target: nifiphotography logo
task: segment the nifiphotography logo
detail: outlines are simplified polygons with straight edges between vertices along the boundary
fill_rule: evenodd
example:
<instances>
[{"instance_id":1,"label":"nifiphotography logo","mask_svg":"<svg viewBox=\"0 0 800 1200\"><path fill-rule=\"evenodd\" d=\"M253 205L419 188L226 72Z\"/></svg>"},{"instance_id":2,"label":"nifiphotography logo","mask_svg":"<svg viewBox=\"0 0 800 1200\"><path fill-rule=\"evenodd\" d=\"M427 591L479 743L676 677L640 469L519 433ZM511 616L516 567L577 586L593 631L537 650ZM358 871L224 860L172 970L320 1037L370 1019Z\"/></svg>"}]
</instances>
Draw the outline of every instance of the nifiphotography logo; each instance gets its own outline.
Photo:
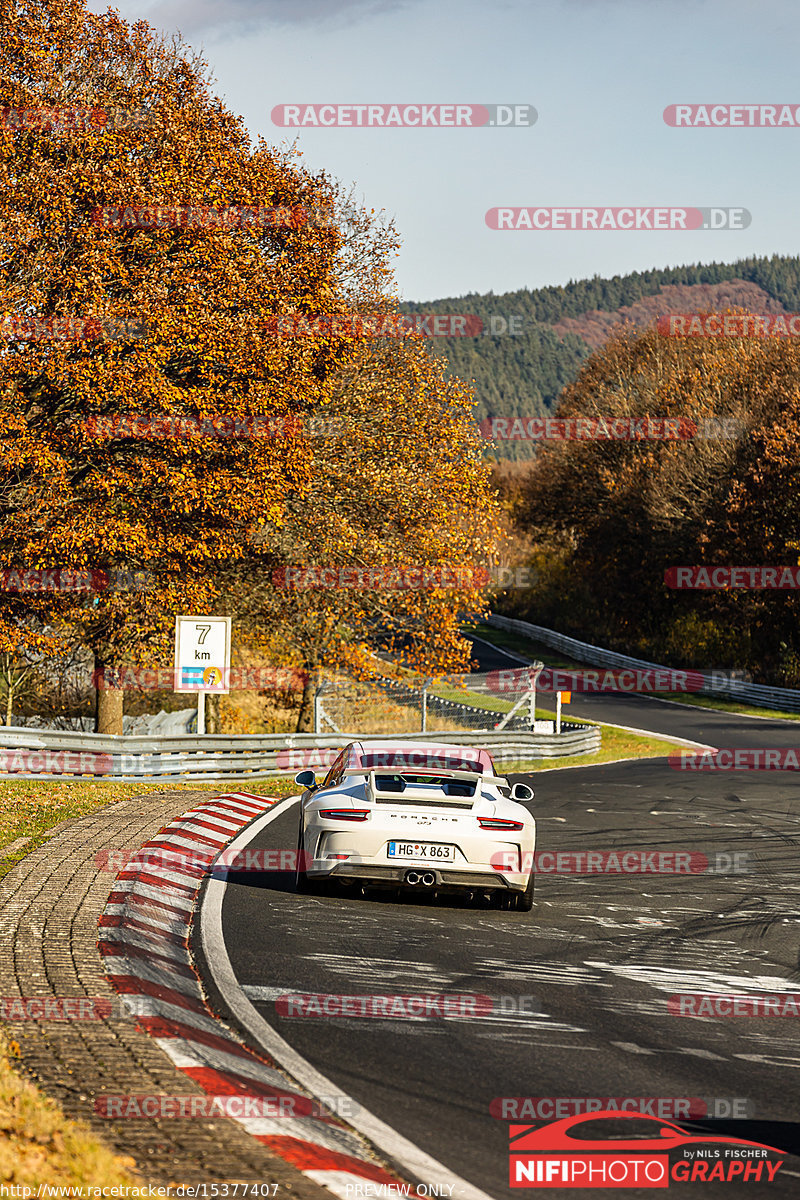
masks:
<instances>
[{"instance_id":1,"label":"nifiphotography logo","mask_svg":"<svg viewBox=\"0 0 800 1200\"><path fill-rule=\"evenodd\" d=\"M510 1186L520 1188L623 1188L642 1187L667 1188L673 1183L711 1183L716 1182L773 1183L784 1161L784 1152L763 1144L734 1137L691 1133L676 1125L628 1111L606 1110L589 1114L574 1115L539 1128L528 1125L510 1125Z\"/></svg>"}]
</instances>

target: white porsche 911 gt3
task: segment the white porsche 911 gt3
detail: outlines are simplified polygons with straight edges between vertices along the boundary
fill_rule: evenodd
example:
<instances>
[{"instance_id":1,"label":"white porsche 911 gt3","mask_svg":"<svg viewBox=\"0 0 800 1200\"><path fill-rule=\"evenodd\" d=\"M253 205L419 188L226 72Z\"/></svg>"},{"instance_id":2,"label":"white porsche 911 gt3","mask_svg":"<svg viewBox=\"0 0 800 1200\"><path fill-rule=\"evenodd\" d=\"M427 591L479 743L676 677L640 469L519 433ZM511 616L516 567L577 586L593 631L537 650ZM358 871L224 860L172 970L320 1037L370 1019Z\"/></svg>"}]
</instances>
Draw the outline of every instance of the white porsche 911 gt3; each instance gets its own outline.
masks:
<instances>
[{"instance_id":1,"label":"white porsche 911 gt3","mask_svg":"<svg viewBox=\"0 0 800 1200\"><path fill-rule=\"evenodd\" d=\"M512 786L495 772L491 757L485 750L453 744L371 741L350 743L342 750L319 785L312 770L301 771L294 781L305 789L301 797L296 881L298 891L310 891L327 881L357 882L421 891L451 891L490 892L500 906L530 911L533 903L535 819L518 801L533 799L533 791L521 782Z\"/></svg>"}]
</instances>

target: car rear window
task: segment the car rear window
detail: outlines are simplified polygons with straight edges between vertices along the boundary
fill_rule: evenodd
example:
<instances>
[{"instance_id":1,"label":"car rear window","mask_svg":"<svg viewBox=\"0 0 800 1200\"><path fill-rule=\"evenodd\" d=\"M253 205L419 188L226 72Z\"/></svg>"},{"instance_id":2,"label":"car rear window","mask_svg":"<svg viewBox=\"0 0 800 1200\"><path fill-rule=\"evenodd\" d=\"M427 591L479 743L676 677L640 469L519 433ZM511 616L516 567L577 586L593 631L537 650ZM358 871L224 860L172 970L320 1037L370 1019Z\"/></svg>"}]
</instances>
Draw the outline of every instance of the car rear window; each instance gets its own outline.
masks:
<instances>
[{"instance_id":1,"label":"car rear window","mask_svg":"<svg viewBox=\"0 0 800 1200\"><path fill-rule=\"evenodd\" d=\"M375 775L376 789L381 792L392 792L401 793L405 791L407 786L423 786L427 788L441 788L445 795L470 797L475 794L477 781L465 780L454 780L443 776L439 777L430 775L415 775L403 773L402 775Z\"/></svg>"},{"instance_id":2,"label":"car rear window","mask_svg":"<svg viewBox=\"0 0 800 1200\"><path fill-rule=\"evenodd\" d=\"M403 768L414 768L441 769L445 771L468 771L483 775L484 767L480 760L457 757L445 756L437 753L411 752L406 753L387 751L361 754L360 765L369 770L382 767L402 769Z\"/></svg>"}]
</instances>

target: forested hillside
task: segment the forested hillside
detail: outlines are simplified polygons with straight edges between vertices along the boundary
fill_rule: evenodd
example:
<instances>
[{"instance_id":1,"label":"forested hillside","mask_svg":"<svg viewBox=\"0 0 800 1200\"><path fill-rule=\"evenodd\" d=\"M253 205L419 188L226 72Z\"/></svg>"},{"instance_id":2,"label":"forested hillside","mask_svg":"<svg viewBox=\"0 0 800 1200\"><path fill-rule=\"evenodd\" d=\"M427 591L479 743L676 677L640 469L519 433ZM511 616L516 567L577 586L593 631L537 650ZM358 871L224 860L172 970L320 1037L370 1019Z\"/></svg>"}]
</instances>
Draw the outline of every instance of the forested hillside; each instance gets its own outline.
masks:
<instances>
[{"instance_id":1,"label":"forested hillside","mask_svg":"<svg viewBox=\"0 0 800 1200\"><path fill-rule=\"evenodd\" d=\"M767 565L797 571L800 542L800 344L796 338L674 338L652 330L619 332L594 354L559 402L559 416L570 420L599 411L610 417L687 419L708 414L731 420L736 437L665 440L569 440L542 442L533 462L496 469L516 537L519 562L531 569L532 586L507 592L498 607L505 612L644 659L689 667L745 669L760 683L800 687L800 600L791 578L776 585L744 586L740 583L677 584L676 566Z\"/></svg>"},{"instance_id":2,"label":"forested hillside","mask_svg":"<svg viewBox=\"0 0 800 1200\"><path fill-rule=\"evenodd\" d=\"M432 343L436 351L445 355L454 374L476 386L477 418L498 416L538 416L553 408L563 388L575 380L586 357L606 341L614 326L623 322L646 328L662 313L720 309L738 305L753 311L800 311L800 257L747 258L730 264L710 263L647 271L605 279L597 276L560 286L506 293L450 297L431 302L403 304L407 312L476 314L483 322L484 332L478 337L436 338ZM510 458L529 457L532 443L510 442L498 447L498 455Z\"/></svg>"}]
</instances>

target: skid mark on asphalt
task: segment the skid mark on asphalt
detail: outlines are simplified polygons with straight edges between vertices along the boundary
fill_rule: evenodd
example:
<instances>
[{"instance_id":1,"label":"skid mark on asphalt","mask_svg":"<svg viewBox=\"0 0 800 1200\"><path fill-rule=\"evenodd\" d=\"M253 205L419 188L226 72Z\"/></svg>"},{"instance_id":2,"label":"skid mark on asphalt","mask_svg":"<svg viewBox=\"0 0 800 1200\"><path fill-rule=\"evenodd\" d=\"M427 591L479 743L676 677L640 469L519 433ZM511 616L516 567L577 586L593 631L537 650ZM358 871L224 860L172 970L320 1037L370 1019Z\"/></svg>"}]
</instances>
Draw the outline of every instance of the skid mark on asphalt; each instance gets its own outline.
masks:
<instances>
[{"instance_id":1,"label":"skid mark on asphalt","mask_svg":"<svg viewBox=\"0 0 800 1200\"><path fill-rule=\"evenodd\" d=\"M317 964L335 974L342 975L355 985L368 986L374 988L377 984L383 991L387 984L398 983L407 988L412 979L415 991L427 988L444 989L453 986L455 978L452 973L443 970L439 967L418 960L408 961L321 953L303 956L306 961Z\"/></svg>"},{"instance_id":2,"label":"skid mark on asphalt","mask_svg":"<svg viewBox=\"0 0 800 1200\"><path fill-rule=\"evenodd\" d=\"M603 982L600 974L584 965L572 965L557 961L510 964L505 960L497 959L480 959L476 964L477 970L491 975L496 979L520 980L545 983L563 986L583 986L591 984L610 988L614 986L611 982Z\"/></svg>"},{"instance_id":3,"label":"skid mark on asphalt","mask_svg":"<svg viewBox=\"0 0 800 1200\"><path fill-rule=\"evenodd\" d=\"M604 1011L621 1016L632 1016L649 1017L656 1016L663 1017L668 1015L668 1011L666 998L654 998L646 1001L634 1000L616 999L612 1002L603 1004Z\"/></svg>"},{"instance_id":4,"label":"skid mark on asphalt","mask_svg":"<svg viewBox=\"0 0 800 1200\"><path fill-rule=\"evenodd\" d=\"M652 964L615 964L607 962L587 960L587 965L625 979L647 984L651 987L671 994L685 991L737 993L756 991L767 991L772 992L793 991L795 986L782 976L768 975L730 975L719 972L657 966Z\"/></svg>"},{"instance_id":5,"label":"skid mark on asphalt","mask_svg":"<svg viewBox=\"0 0 800 1200\"><path fill-rule=\"evenodd\" d=\"M520 1031L534 1032L587 1033L582 1027L553 1019L549 1014L524 1008L520 1011L504 1011L503 1005L515 1004L517 997L490 997L498 1007L494 1011L442 1013L432 1020L430 1014L409 1013L400 1018L387 1014L371 1014L367 1017L354 1015L336 1015L337 1026L362 1030L379 1026L384 1031L394 1031L411 1034L425 1032L443 1033L448 1031L443 1027L458 1024L485 1027L489 1036L518 1038ZM241 989L253 1002L274 1003L281 997L306 994L296 992L290 987L244 984ZM304 1021L330 1021L330 1016L325 1012L311 1014L306 1011L302 1015ZM316 993L320 1000L324 999L323 993Z\"/></svg>"}]
</instances>

